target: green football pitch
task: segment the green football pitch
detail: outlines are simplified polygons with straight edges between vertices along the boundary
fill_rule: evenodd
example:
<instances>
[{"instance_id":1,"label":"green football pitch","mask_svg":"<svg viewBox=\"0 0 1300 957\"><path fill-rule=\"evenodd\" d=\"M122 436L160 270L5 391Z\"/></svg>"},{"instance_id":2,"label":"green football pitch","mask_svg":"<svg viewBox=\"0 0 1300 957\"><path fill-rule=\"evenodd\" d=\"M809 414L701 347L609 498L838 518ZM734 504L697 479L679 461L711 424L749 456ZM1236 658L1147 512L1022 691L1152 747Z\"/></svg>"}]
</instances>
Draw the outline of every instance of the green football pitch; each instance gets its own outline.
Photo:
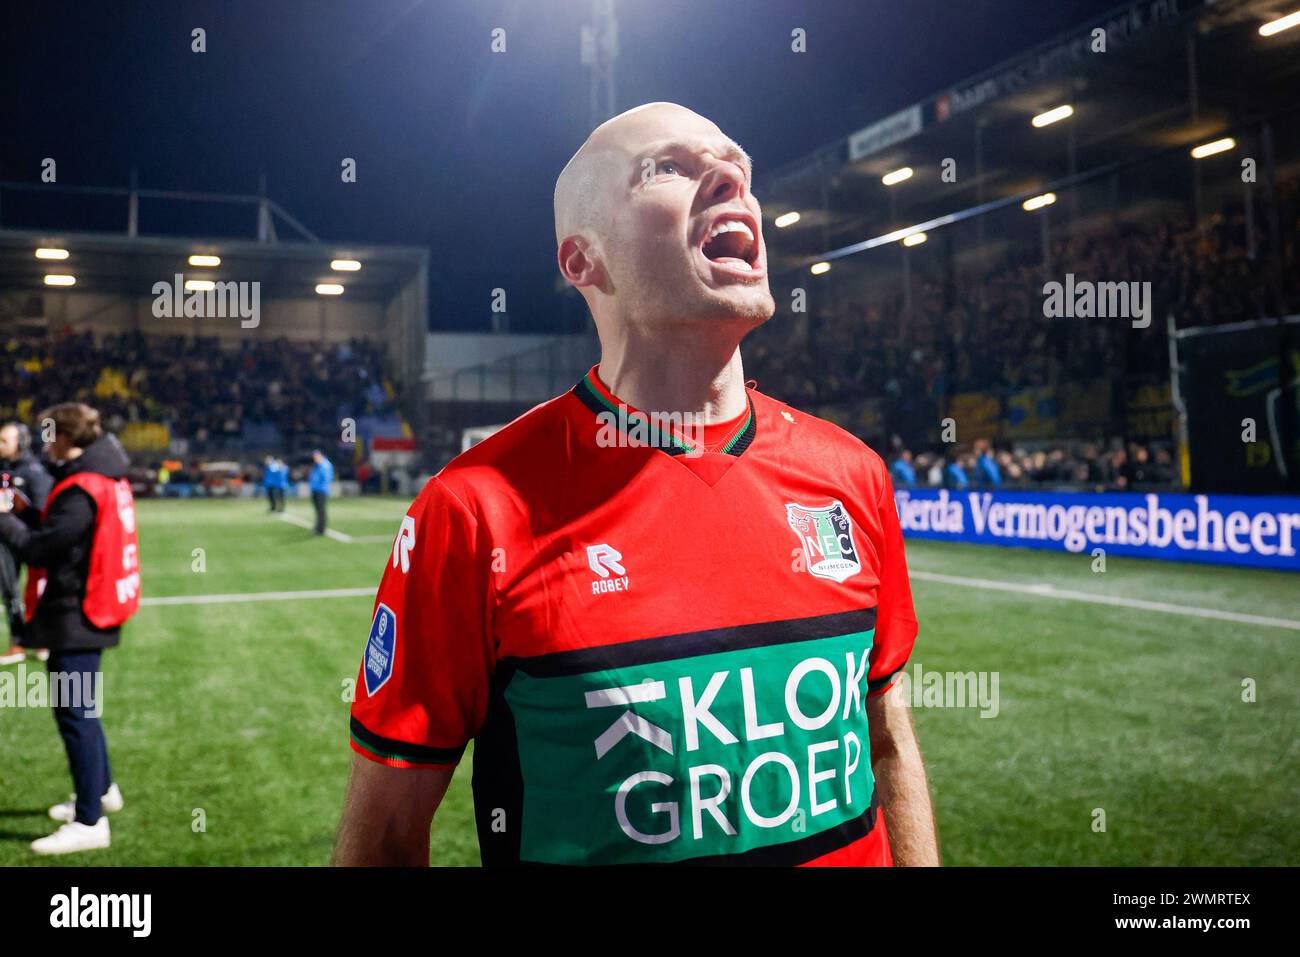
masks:
<instances>
[{"instance_id":1,"label":"green football pitch","mask_svg":"<svg viewBox=\"0 0 1300 957\"><path fill-rule=\"evenodd\" d=\"M1300 852L1300 577L1284 574L1110 558L1104 573L1094 572L1092 557L914 541L908 547L921 634L909 670L997 676L997 710L925 700L926 680L917 681L916 724L927 761L945 863L957 865L1295 865ZM147 603L127 627L121 647L105 656L105 725L126 808L112 818L112 849L53 859L34 858L26 845L53 827L44 810L71 790L64 756L48 708L0 707L0 864L131 865L319 865L329 859L349 762L346 689L355 674L369 625L371 598L406 503L388 498L332 502L330 538L316 538L305 529L311 508L295 500L282 521L255 501L141 501L139 511ZM467 758L433 824L432 863L477 865Z\"/></svg>"}]
</instances>

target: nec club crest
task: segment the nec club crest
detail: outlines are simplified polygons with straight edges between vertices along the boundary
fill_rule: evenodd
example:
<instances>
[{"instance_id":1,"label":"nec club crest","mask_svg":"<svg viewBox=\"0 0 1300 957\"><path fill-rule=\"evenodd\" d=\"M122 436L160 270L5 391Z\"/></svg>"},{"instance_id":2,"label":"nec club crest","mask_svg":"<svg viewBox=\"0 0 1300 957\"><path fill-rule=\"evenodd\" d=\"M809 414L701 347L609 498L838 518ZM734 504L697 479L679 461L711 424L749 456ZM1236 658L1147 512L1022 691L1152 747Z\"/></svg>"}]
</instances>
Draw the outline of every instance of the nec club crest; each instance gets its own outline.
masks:
<instances>
[{"instance_id":1,"label":"nec club crest","mask_svg":"<svg viewBox=\"0 0 1300 957\"><path fill-rule=\"evenodd\" d=\"M861 570L853 535L852 521L840 501L833 501L830 505L822 507L810 507L797 504L786 504L787 520L800 542L808 570L814 576L841 583Z\"/></svg>"},{"instance_id":2,"label":"nec club crest","mask_svg":"<svg viewBox=\"0 0 1300 957\"><path fill-rule=\"evenodd\" d=\"M368 695L372 696L392 677L397 633L397 622L395 614L386 604L380 603L376 610L366 647L363 668L364 678Z\"/></svg>"}]
</instances>

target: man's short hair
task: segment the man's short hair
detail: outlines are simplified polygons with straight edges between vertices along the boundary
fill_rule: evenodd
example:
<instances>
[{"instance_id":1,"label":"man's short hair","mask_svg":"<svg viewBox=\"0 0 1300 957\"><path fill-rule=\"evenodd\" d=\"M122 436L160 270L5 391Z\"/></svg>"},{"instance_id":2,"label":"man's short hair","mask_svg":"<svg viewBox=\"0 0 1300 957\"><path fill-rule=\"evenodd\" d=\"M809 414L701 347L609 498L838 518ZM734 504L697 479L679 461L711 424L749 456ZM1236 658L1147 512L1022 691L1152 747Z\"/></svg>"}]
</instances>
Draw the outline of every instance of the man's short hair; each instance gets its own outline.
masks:
<instances>
[{"instance_id":1,"label":"man's short hair","mask_svg":"<svg viewBox=\"0 0 1300 957\"><path fill-rule=\"evenodd\" d=\"M55 435L65 435L74 447L85 448L104 435L99 412L89 405L79 402L65 402L49 407L40 414L39 419L42 423L52 419L55 427Z\"/></svg>"}]
</instances>

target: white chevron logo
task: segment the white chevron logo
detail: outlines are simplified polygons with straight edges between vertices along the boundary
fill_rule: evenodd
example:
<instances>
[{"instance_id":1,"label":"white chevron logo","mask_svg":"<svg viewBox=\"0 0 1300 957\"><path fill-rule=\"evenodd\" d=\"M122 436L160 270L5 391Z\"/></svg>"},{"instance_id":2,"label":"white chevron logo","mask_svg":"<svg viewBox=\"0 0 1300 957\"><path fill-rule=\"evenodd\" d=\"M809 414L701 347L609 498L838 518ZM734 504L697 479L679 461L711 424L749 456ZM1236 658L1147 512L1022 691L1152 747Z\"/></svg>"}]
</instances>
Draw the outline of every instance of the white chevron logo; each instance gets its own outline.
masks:
<instances>
[{"instance_id":1,"label":"white chevron logo","mask_svg":"<svg viewBox=\"0 0 1300 957\"><path fill-rule=\"evenodd\" d=\"M671 734L628 709L595 740L595 749L598 760L611 750L616 744L629 734L638 736L669 754L673 753ZM646 702L662 700L666 695L664 681L647 681L639 684L592 691L584 694L588 709L615 706L626 706L636 702Z\"/></svg>"}]
</instances>

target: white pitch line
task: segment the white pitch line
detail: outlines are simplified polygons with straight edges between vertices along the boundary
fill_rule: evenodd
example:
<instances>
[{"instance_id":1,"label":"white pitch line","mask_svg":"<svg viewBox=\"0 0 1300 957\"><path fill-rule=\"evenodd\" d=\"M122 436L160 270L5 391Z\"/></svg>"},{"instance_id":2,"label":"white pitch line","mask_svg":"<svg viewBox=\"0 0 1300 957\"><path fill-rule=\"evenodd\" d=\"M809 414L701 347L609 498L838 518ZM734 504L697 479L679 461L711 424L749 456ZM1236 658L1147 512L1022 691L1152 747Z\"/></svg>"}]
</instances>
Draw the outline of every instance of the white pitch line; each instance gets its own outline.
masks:
<instances>
[{"instance_id":1,"label":"white pitch line","mask_svg":"<svg viewBox=\"0 0 1300 957\"><path fill-rule=\"evenodd\" d=\"M280 513L279 517L283 520L302 528L314 531L315 525L310 521L288 513ZM325 535L335 540L346 543L354 543L353 537L349 535L327 527L325 530Z\"/></svg>"},{"instance_id":2,"label":"white pitch line","mask_svg":"<svg viewBox=\"0 0 1300 957\"><path fill-rule=\"evenodd\" d=\"M1051 585L1039 583L1030 584L953 576L911 569L910 578L981 589L1034 595L1040 597L1125 607L1190 617L1220 620L1300 631L1300 621L1267 617L1242 613L1156 602L1138 599L1059 589Z\"/></svg>"},{"instance_id":3,"label":"white pitch line","mask_svg":"<svg viewBox=\"0 0 1300 957\"><path fill-rule=\"evenodd\" d=\"M376 587L361 587L317 590L241 593L187 596L143 597L140 602L141 606L157 606L236 603L327 598L360 597L373 597L376 593Z\"/></svg>"}]
</instances>

